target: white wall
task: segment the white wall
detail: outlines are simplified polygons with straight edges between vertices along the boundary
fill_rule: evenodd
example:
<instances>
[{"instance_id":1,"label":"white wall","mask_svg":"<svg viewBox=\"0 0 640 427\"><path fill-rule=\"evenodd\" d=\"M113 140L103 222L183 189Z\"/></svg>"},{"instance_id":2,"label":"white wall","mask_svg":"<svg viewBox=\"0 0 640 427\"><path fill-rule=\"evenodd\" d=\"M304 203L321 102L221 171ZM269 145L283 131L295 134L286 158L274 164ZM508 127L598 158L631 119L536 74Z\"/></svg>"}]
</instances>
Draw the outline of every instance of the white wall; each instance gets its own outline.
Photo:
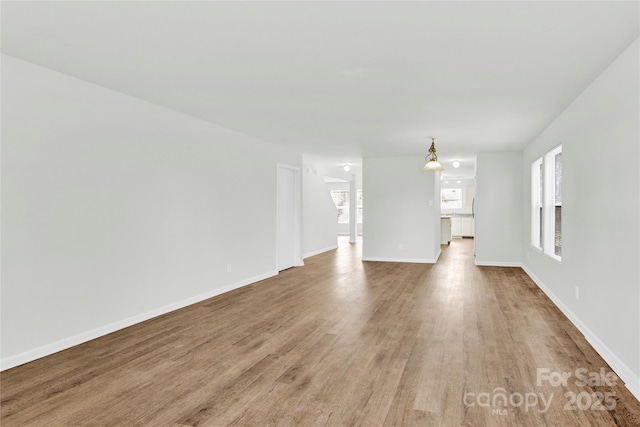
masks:
<instances>
[{"instance_id":1,"label":"white wall","mask_svg":"<svg viewBox=\"0 0 640 427\"><path fill-rule=\"evenodd\" d=\"M338 232L337 215L337 210L331 197L330 192L323 178L323 170L307 156L303 156L303 193L302 197L303 203L302 248L303 258L337 248L337 236Z\"/></svg>"},{"instance_id":2,"label":"white wall","mask_svg":"<svg viewBox=\"0 0 640 427\"><path fill-rule=\"evenodd\" d=\"M524 231L523 246L525 268L582 331L591 343L640 399L640 238L640 174L640 167L639 44L637 40L615 61L537 138L524 150L522 162ZM530 246L530 169L532 161L559 144L563 146L562 262L558 263ZM575 297L575 287L579 287L579 301Z\"/></svg>"},{"instance_id":3,"label":"white wall","mask_svg":"<svg viewBox=\"0 0 640 427\"><path fill-rule=\"evenodd\" d=\"M277 162L301 167L301 155L280 150L275 146L168 109L4 55L2 59L2 353L2 368L7 368L188 303L275 274ZM227 263L232 263L232 272L227 273Z\"/></svg>"},{"instance_id":4,"label":"white wall","mask_svg":"<svg viewBox=\"0 0 640 427\"><path fill-rule=\"evenodd\" d=\"M477 154L475 216L475 241L476 265L519 266L521 262L522 222L521 217L522 195L521 152L497 152L495 153L481 153Z\"/></svg>"},{"instance_id":5,"label":"white wall","mask_svg":"<svg viewBox=\"0 0 640 427\"><path fill-rule=\"evenodd\" d=\"M407 157L364 158L363 163L363 192L365 201L363 215L363 260L419 262L434 263L440 254L440 190L439 173L421 171L425 161L422 156Z\"/></svg>"}]
</instances>

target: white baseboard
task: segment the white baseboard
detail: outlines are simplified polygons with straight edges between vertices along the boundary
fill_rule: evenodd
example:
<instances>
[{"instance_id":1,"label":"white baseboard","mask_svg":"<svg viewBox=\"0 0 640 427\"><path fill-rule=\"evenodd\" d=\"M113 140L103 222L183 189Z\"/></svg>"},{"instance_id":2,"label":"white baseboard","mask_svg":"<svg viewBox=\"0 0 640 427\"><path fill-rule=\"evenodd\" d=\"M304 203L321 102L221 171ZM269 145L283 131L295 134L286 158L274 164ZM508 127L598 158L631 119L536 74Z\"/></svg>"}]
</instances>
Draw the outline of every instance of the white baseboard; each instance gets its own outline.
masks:
<instances>
[{"instance_id":1,"label":"white baseboard","mask_svg":"<svg viewBox=\"0 0 640 427\"><path fill-rule=\"evenodd\" d=\"M515 262L493 261L480 261L476 259L475 261L475 265L480 266L484 266L505 267L522 267L522 264L519 262Z\"/></svg>"},{"instance_id":2,"label":"white baseboard","mask_svg":"<svg viewBox=\"0 0 640 427\"><path fill-rule=\"evenodd\" d=\"M16 355L4 358L0 360L0 372L38 359L72 347L122 329L153 318L222 294L277 275L278 271L272 271L267 273L243 280L208 292L134 316L51 343Z\"/></svg>"},{"instance_id":3,"label":"white baseboard","mask_svg":"<svg viewBox=\"0 0 640 427\"><path fill-rule=\"evenodd\" d=\"M421 258L398 258L376 257L363 257L361 261L387 262L411 263L418 263L435 264L438 258L433 259ZM439 253L438 256L439 258Z\"/></svg>"},{"instance_id":4,"label":"white baseboard","mask_svg":"<svg viewBox=\"0 0 640 427\"><path fill-rule=\"evenodd\" d=\"M307 253L303 255L303 259L309 258L309 257L313 256L318 255L325 252L339 248L338 247L338 245L333 245L328 247L314 251Z\"/></svg>"},{"instance_id":5,"label":"white baseboard","mask_svg":"<svg viewBox=\"0 0 640 427\"><path fill-rule=\"evenodd\" d=\"M636 375L626 364L619 359L617 355L570 310L534 273L529 270L525 265L520 266L534 282L551 300L584 336L589 343L596 351L607 363L621 380L622 380L629 391L640 401L640 376Z\"/></svg>"}]
</instances>

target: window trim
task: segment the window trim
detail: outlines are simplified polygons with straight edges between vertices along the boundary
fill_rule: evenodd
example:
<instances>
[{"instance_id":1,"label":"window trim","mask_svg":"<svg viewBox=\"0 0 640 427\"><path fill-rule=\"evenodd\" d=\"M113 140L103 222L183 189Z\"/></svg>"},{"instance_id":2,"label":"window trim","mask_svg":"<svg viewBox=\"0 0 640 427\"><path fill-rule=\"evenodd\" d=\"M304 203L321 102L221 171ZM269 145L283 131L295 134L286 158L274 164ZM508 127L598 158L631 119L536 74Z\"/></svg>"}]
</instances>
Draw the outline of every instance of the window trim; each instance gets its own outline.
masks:
<instances>
[{"instance_id":1,"label":"window trim","mask_svg":"<svg viewBox=\"0 0 640 427\"><path fill-rule=\"evenodd\" d=\"M544 229L543 222L544 215L542 214L543 204L543 185L541 185L543 158L541 157L533 161L531 168L531 245L533 248L542 252L543 241L544 239L540 232Z\"/></svg>"}]
</instances>

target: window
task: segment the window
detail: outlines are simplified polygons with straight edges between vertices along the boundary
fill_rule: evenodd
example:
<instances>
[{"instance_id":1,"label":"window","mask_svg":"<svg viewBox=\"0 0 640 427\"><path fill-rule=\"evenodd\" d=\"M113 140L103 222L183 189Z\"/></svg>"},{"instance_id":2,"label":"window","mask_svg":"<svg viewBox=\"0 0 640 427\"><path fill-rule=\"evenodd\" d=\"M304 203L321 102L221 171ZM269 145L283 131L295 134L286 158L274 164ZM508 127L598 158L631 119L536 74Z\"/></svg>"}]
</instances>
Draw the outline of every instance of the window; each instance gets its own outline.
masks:
<instances>
[{"instance_id":1,"label":"window","mask_svg":"<svg viewBox=\"0 0 640 427\"><path fill-rule=\"evenodd\" d=\"M543 226L543 186L542 157L532 163L531 178L531 225L531 242L532 246L542 251L543 238L542 234Z\"/></svg>"},{"instance_id":2,"label":"window","mask_svg":"<svg viewBox=\"0 0 640 427\"><path fill-rule=\"evenodd\" d=\"M548 152L541 158L532 163L531 176L531 243L534 248L541 249L546 254L560 262L562 254L562 147L561 145Z\"/></svg>"},{"instance_id":3,"label":"window","mask_svg":"<svg viewBox=\"0 0 640 427\"><path fill-rule=\"evenodd\" d=\"M347 190L331 190L331 196L338 211L338 223L349 223L350 199L350 192ZM362 223L363 213L363 194L362 190L358 190L357 193L356 207L357 223Z\"/></svg>"},{"instance_id":4,"label":"window","mask_svg":"<svg viewBox=\"0 0 640 427\"><path fill-rule=\"evenodd\" d=\"M462 190L459 188L446 188L441 190L441 209L460 208L462 207Z\"/></svg>"},{"instance_id":5,"label":"window","mask_svg":"<svg viewBox=\"0 0 640 427\"><path fill-rule=\"evenodd\" d=\"M545 226L544 252L556 259L560 260L562 252L561 226L562 222L562 193L561 189L562 175L562 147L558 146L546 154L544 159L545 169L545 223L549 225Z\"/></svg>"},{"instance_id":6,"label":"window","mask_svg":"<svg viewBox=\"0 0 640 427\"><path fill-rule=\"evenodd\" d=\"M338 223L349 223L349 191L343 190L332 190L331 195L338 211Z\"/></svg>"}]
</instances>

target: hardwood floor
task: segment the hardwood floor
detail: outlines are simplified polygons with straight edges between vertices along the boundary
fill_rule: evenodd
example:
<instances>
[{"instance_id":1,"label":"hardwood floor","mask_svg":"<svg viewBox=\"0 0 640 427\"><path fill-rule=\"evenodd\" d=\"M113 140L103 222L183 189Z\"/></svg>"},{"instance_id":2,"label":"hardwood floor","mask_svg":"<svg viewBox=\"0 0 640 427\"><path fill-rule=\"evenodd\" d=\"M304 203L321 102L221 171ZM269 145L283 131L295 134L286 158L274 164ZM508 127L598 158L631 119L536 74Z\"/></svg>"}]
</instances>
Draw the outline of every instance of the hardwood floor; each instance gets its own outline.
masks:
<instances>
[{"instance_id":1,"label":"hardwood floor","mask_svg":"<svg viewBox=\"0 0 640 427\"><path fill-rule=\"evenodd\" d=\"M618 379L615 385L597 385L595 378L612 371L572 325L519 268L476 267L473 262L472 240L455 239L436 265L360 262L360 246L341 243L339 249L304 260L307 266L284 271L277 277L216 297L2 373L1 377L1 426L111 426L270 426L459 426L636 426L640 425L640 404ZM592 386L577 385L576 370L582 368L585 374L594 373ZM565 384L553 384L561 372L572 373ZM597 403L601 396L604 403L610 410Z\"/></svg>"}]
</instances>

